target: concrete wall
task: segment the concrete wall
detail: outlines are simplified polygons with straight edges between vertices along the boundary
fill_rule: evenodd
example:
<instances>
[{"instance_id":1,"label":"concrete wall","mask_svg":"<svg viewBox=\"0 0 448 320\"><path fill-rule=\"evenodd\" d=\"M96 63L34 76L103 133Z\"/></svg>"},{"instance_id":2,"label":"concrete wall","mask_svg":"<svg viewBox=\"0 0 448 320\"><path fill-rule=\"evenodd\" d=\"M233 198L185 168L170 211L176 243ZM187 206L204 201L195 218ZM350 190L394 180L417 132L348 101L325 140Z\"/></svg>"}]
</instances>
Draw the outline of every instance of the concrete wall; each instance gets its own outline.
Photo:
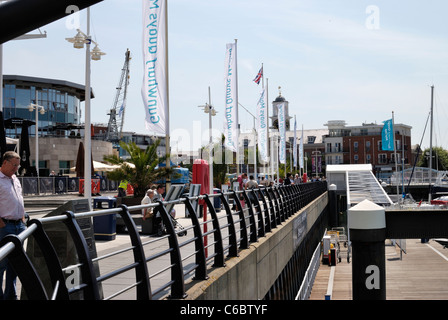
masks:
<instances>
[{"instance_id":1,"label":"concrete wall","mask_svg":"<svg viewBox=\"0 0 448 320\"><path fill-rule=\"evenodd\" d=\"M57 173L59 169L59 161L70 161L70 167L74 167L76 164L76 160L80 141L84 143L84 139L70 138L46 137L39 137L38 144L39 142L39 161L47 161L47 167L50 171L53 170ZM92 160L103 162L103 156L112 154L113 150L112 143L105 141L93 140L91 141L92 149ZM31 161L35 160L35 138L30 136L30 159Z\"/></svg>"},{"instance_id":2,"label":"concrete wall","mask_svg":"<svg viewBox=\"0 0 448 320\"><path fill-rule=\"evenodd\" d=\"M240 251L239 256L228 259L225 267L216 269L209 273L209 279L195 284L187 290L187 300L257 300L263 298L293 255L303 237L311 228L318 217L328 204L328 193L325 193L286 221L264 237L259 239L257 243L252 243L248 249Z\"/></svg>"}]
</instances>

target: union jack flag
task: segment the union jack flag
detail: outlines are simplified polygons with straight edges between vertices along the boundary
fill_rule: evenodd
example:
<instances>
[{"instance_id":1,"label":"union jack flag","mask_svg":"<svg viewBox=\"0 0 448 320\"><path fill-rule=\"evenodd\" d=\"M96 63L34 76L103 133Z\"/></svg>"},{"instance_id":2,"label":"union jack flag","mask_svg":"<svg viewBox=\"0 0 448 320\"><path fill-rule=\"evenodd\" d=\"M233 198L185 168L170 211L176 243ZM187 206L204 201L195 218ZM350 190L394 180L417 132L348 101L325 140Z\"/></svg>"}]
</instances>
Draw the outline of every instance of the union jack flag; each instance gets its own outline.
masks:
<instances>
[{"instance_id":1,"label":"union jack flag","mask_svg":"<svg viewBox=\"0 0 448 320\"><path fill-rule=\"evenodd\" d=\"M259 84L261 79L263 75L263 67L261 67L258 73L254 79L252 80L257 84Z\"/></svg>"}]
</instances>

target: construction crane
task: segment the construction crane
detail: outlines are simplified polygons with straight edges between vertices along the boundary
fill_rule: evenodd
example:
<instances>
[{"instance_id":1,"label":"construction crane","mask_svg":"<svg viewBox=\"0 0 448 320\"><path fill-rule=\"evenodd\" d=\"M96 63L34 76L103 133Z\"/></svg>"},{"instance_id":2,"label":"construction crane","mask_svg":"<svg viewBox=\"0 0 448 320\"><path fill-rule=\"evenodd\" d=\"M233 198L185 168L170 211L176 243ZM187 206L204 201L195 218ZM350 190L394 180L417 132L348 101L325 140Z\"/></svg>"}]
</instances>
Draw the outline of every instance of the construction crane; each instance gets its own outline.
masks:
<instances>
[{"instance_id":1,"label":"construction crane","mask_svg":"<svg viewBox=\"0 0 448 320\"><path fill-rule=\"evenodd\" d=\"M122 137L122 131L124 122L126 103L127 89L129 81L129 67L131 56L128 48L125 54L125 60L119 82L116 88L116 93L112 108L110 109L108 127L107 132L105 136L105 140L112 142L114 146L117 146Z\"/></svg>"}]
</instances>

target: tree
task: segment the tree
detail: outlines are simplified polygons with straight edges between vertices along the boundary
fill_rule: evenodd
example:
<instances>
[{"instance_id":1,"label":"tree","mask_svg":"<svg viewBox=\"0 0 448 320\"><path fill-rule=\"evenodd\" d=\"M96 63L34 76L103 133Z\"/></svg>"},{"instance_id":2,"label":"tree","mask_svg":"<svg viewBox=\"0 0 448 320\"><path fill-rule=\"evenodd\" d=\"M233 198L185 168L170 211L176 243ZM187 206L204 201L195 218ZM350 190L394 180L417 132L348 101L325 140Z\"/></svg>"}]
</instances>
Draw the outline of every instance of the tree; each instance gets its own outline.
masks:
<instances>
[{"instance_id":1,"label":"tree","mask_svg":"<svg viewBox=\"0 0 448 320\"><path fill-rule=\"evenodd\" d=\"M170 177L174 171L172 168L160 167L156 168L160 163L166 160L167 156L159 157L157 154L157 148L160 143L159 139L153 144L148 146L145 150L141 149L133 142L128 143L120 142L120 147L122 148L129 154L130 158L125 161L116 155L112 155L104 156L104 160L112 164L120 165L121 166L117 169L108 173L109 178L116 181L126 180L134 187L134 197L143 197L147 189L155 182L162 179Z\"/></svg>"},{"instance_id":2,"label":"tree","mask_svg":"<svg viewBox=\"0 0 448 320\"><path fill-rule=\"evenodd\" d=\"M448 166L448 154L447 150L446 150L441 147L433 147L432 153L433 152L432 168L438 170L447 170ZM430 149L428 148L423 151L423 152L417 164L417 166L422 167L429 167L429 157Z\"/></svg>"}]
</instances>

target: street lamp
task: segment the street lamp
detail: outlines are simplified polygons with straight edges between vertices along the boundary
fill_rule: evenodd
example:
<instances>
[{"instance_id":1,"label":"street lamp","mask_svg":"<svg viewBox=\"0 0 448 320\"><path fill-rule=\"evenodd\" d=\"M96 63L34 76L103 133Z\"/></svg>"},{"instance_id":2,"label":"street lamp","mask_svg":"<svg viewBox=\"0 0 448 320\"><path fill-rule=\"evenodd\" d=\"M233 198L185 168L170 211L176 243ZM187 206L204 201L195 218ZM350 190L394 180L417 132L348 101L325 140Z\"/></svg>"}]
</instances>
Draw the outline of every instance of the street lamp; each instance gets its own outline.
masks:
<instances>
[{"instance_id":1,"label":"street lamp","mask_svg":"<svg viewBox=\"0 0 448 320\"><path fill-rule=\"evenodd\" d=\"M86 43L86 50L85 93L85 138L84 179L84 195L88 200L89 210L91 210L92 201L91 200L91 165L92 161L91 156L91 125L90 102L91 98L90 77L90 59L97 61L101 59L101 56L106 54L99 50L97 43L91 39L90 32L90 7L87 7L87 35L83 33L80 29L77 29L77 34L72 38L67 38L65 39L73 44L76 49L82 49ZM94 49L90 52L90 45L93 41L95 45Z\"/></svg>"},{"instance_id":2,"label":"street lamp","mask_svg":"<svg viewBox=\"0 0 448 320\"><path fill-rule=\"evenodd\" d=\"M210 193L213 194L213 163L212 150L213 146L212 129L212 116L215 116L217 112L211 104L211 102L210 87L208 88L209 96L209 102L204 105L199 107L203 108L205 113L209 115L209 168L209 177Z\"/></svg>"},{"instance_id":3,"label":"street lamp","mask_svg":"<svg viewBox=\"0 0 448 320\"><path fill-rule=\"evenodd\" d=\"M38 142L38 135L39 137L38 130L38 111L41 115L45 115L45 110L43 106L37 104L38 102L38 95L37 88L35 94L36 96L35 100L36 104L30 103L29 107L28 105L28 109L31 113L32 112L36 109L35 122L35 163L37 175L38 178L39 176L39 163ZM39 186L38 189L39 191Z\"/></svg>"}]
</instances>

